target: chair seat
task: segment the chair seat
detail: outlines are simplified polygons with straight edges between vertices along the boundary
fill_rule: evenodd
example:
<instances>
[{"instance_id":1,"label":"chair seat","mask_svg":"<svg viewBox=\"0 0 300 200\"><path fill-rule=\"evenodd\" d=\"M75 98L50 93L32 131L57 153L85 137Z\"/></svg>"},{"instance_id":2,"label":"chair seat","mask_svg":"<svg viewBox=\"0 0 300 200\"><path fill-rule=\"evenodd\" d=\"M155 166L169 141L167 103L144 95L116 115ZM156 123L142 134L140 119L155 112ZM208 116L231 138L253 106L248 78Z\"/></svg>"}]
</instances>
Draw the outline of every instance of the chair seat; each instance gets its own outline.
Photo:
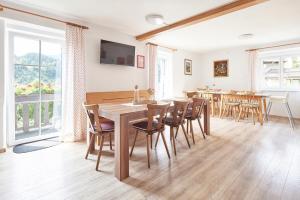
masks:
<instances>
[{"instance_id":1,"label":"chair seat","mask_svg":"<svg viewBox=\"0 0 300 200\"><path fill-rule=\"evenodd\" d=\"M239 106L241 104L238 102L227 102L224 104L228 105L233 106Z\"/></svg>"},{"instance_id":2,"label":"chair seat","mask_svg":"<svg viewBox=\"0 0 300 200\"><path fill-rule=\"evenodd\" d=\"M170 116L166 117L166 119L164 121L165 124L169 126L177 126L181 124L176 124L174 121L172 116ZM178 115L178 121L180 117Z\"/></svg>"},{"instance_id":3,"label":"chair seat","mask_svg":"<svg viewBox=\"0 0 300 200\"><path fill-rule=\"evenodd\" d=\"M244 107L249 107L254 108L259 107L259 104L257 103L244 103L240 105Z\"/></svg>"},{"instance_id":4,"label":"chair seat","mask_svg":"<svg viewBox=\"0 0 300 200\"><path fill-rule=\"evenodd\" d=\"M287 97L285 96L270 96L269 101L273 103L286 103L287 101Z\"/></svg>"},{"instance_id":5,"label":"chair seat","mask_svg":"<svg viewBox=\"0 0 300 200\"><path fill-rule=\"evenodd\" d=\"M105 120L107 121L101 122L100 126L101 125L102 132L103 134L105 133L114 132L114 122L110 120ZM95 124L94 127L93 125L94 129L96 129Z\"/></svg>"},{"instance_id":6,"label":"chair seat","mask_svg":"<svg viewBox=\"0 0 300 200\"><path fill-rule=\"evenodd\" d=\"M135 123L132 126L136 129L140 130L144 132L148 132L147 128L148 126L148 121L143 121ZM153 130L149 131L153 133L159 131L157 127L158 126L158 122L157 121L153 121L152 125L152 129Z\"/></svg>"}]
</instances>

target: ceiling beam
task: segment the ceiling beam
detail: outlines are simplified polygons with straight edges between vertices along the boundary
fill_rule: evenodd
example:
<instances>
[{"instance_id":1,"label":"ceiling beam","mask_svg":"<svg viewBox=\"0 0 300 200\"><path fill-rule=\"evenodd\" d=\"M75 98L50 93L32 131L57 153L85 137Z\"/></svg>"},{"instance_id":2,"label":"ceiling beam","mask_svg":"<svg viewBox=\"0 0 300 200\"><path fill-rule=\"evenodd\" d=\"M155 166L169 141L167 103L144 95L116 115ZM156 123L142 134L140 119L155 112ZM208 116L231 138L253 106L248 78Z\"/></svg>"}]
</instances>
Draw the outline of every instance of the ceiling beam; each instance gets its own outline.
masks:
<instances>
[{"instance_id":1,"label":"ceiling beam","mask_svg":"<svg viewBox=\"0 0 300 200\"><path fill-rule=\"evenodd\" d=\"M136 37L137 40L142 41L156 36L164 32L189 26L197 23L205 21L231 13L240 10L262 3L270 0L236 0L236 1L223 5L219 7L215 8L185 19L176 22L162 27L145 33L137 36Z\"/></svg>"}]
</instances>

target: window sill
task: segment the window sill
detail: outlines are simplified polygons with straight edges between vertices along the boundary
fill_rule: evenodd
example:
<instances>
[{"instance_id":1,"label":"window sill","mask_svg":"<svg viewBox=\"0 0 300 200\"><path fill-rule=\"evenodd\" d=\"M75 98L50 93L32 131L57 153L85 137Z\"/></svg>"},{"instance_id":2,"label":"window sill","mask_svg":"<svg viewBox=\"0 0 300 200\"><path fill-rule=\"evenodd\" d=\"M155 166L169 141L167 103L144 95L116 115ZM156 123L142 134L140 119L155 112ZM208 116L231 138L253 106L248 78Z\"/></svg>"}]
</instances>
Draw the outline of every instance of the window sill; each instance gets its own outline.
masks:
<instances>
[{"instance_id":1,"label":"window sill","mask_svg":"<svg viewBox=\"0 0 300 200\"><path fill-rule=\"evenodd\" d=\"M300 92L300 88L299 90L295 89L261 89L262 92Z\"/></svg>"}]
</instances>

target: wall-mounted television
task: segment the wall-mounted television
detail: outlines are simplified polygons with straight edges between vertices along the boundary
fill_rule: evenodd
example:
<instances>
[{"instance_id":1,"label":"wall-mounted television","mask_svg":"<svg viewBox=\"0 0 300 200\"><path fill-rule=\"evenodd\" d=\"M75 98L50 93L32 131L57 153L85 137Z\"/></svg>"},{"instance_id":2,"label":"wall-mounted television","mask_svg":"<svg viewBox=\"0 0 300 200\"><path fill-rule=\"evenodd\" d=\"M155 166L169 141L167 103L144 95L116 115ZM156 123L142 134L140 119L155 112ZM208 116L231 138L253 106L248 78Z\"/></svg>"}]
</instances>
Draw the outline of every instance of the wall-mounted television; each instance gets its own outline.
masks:
<instances>
[{"instance_id":1,"label":"wall-mounted television","mask_svg":"<svg viewBox=\"0 0 300 200\"><path fill-rule=\"evenodd\" d=\"M133 46L128 45L109 41L105 40L101 40L101 48L100 63L103 64L123 65L126 66L135 66L135 47Z\"/></svg>"}]
</instances>

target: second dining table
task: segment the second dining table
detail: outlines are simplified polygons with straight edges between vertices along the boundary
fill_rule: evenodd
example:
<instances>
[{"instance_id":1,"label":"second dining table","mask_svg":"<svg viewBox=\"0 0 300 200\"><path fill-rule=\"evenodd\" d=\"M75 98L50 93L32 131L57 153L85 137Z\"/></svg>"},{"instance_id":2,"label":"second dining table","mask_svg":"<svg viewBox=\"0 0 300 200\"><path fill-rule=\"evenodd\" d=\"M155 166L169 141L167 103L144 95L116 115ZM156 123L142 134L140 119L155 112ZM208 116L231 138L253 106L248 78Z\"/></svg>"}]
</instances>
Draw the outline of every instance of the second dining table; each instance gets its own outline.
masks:
<instances>
[{"instance_id":1,"label":"second dining table","mask_svg":"<svg viewBox=\"0 0 300 200\"><path fill-rule=\"evenodd\" d=\"M100 116L101 116L114 121L115 127L115 132L114 136L115 146L114 154L115 164L114 171L115 177L121 181L129 177L129 134L131 123L137 120L144 119L147 115L147 104L135 105L132 103L106 103L102 104L99 104L99 112ZM203 118L204 122L204 130L205 134L210 135L210 103L207 99L203 99L204 103L204 112L203 110L204 116ZM169 103L167 102L157 102L160 103Z\"/></svg>"}]
</instances>

